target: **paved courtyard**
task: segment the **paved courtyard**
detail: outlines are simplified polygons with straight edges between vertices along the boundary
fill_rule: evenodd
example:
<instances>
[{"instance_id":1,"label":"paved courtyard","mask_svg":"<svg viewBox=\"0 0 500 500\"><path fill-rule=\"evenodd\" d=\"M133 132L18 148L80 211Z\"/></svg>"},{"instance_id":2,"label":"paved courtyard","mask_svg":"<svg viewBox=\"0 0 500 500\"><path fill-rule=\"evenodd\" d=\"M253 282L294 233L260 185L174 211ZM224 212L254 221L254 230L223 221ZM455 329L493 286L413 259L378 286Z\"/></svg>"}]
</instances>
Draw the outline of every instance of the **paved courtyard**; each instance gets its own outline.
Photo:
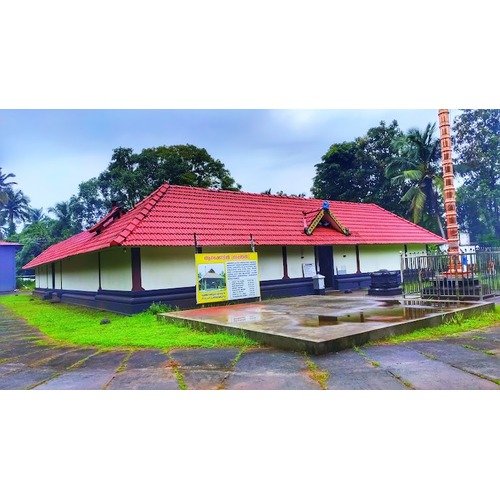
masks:
<instances>
[{"instance_id":1,"label":"paved courtyard","mask_svg":"<svg viewBox=\"0 0 500 500\"><path fill-rule=\"evenodd\" d=\"M500 328L468 333L461 337L439 341L410 343L398 345L377 345L320 356L312 356L263 348L241 351L237 349L179 349L168 352L157 350L120 350L104 351L89 348L51 347L36 343L43 337L39 332L0 307L0 389L212 389L321 389L320 381L328 374L324 389L498 389L500 380Z\"/></svg>"}]
</instances>

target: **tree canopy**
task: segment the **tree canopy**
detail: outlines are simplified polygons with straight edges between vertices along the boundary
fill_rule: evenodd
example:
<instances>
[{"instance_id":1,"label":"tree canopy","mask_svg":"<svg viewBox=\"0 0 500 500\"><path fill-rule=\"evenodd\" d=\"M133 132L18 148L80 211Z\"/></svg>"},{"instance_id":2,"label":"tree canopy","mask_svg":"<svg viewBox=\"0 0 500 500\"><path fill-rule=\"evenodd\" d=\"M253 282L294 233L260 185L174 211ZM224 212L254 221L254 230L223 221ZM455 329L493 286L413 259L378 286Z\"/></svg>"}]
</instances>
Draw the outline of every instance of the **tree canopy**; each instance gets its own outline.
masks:
<instances>
[{"instance_id":1,"label":"tree canopy","mask_svg":"<svg viewBox=\"0 0 500 500\"><path fill-rule=\"evenodd\" d=\"M464 110L453 122L453 145L455 156L456 170L463 182L457 191L457 204L459 225L469 232L473 241L485 245L491 245L500 246L500 215L499 211L500 197L500 109L480 109L478 110Z\"/></svg>"},{"instance_id":2,"label":"tree canopy","mask_svg":"<svg viewBox=\"0 0 500 500\"><path fill-rule=\"evenodd\" d=\"M376 127L370 128L366 134L352 141L332 144L327 152L322 158L322 162L316 165L316 174L313 180L312 194L318 198L345 201L375 203L399 215L405 215L405 209L400 202L403 192L402 188L391 183L385 173L389 164L397 153L396 141L404 135L395 120L388 125L383 121Z\"/></svg>"}]
</instances>

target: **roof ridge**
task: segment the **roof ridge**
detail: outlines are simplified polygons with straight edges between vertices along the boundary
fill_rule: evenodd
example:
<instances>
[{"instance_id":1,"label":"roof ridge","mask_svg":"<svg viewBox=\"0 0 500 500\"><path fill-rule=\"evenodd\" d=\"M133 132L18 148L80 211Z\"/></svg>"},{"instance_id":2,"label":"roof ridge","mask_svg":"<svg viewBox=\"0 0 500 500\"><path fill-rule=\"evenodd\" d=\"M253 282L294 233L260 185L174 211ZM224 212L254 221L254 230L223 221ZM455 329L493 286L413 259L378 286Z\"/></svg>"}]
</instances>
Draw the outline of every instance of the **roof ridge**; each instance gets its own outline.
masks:
<instances>
[{"instance_id":1,"label":"roof ridge","mask_svg":"<svg viewBox=\"0 0 500 500\"><path fill-rule=\"evenodd\" d=\"M324 198L317 198L309 196L290 195L286 194L282 195L278 194L258 193L247 191L225 189L217 188L193 186L176 184L171 184L170 187L194 190L200 190L205 192L226 193L230 193L238 195L248 195L262 197L269 197L281 199L285 198L287 199L311 201L328 201L332 203L338 203L360 205L367 205L373 203L361 202L357 202Z\"/></svg>"},{"instance_id":2,"label":"roof ridge","mask_svg":"<svg viewBox=\"0 0 500 500\"><path fill-rule=\"evenodd\" d=\"M112 239L109 246L115 246L122 245L124 242L134 231L149 214L166 192L170 186L168 183L164 183L152 193L133 208L131 214L136 210L138 210L138 214L129 222L125 228L121 230L119 234ZM142 206L145 207L141 209Z\"/></svg>"}]
</instances>

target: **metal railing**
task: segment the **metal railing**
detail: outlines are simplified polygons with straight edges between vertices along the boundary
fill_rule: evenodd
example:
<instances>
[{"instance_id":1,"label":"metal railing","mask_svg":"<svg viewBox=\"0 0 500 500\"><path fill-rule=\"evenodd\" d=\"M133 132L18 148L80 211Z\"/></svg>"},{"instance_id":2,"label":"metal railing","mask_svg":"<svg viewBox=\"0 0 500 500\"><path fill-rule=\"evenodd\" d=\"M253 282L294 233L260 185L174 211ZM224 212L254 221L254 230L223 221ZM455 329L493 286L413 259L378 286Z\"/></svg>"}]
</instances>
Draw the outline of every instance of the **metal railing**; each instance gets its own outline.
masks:
<instances>
[{"instance_id":1,"label":"metal railing","mask_svg":"<svg viewBox=\"0 0 500 500\"><path fill-rule=\"evenodd\" d=\"M451 257L446 254L420 255L401 255L401 273L403 293L403 297L417 297L438 300L479 300L500 294L500 250L482 250L470 253L462 253L458 256Z\"/></svg>"}]
</instances>

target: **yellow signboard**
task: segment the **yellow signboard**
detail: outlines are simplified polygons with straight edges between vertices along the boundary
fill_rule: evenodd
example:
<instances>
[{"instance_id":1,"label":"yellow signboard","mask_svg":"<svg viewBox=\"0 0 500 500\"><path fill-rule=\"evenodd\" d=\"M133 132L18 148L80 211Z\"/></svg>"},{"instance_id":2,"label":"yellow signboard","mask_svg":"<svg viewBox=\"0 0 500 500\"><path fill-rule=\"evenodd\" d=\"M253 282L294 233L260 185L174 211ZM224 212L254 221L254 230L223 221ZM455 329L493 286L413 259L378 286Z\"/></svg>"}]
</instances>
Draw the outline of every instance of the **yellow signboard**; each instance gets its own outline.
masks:
<instances>
[{"instance_id":1,"label":"yellow signboard","mask_svg":"<svg viewBox=\"0 0 500 500\"><path fill-rule=\"evenodd\" d=\"M205 253L195 254L196 282L196 299L198 304L244 299L256 297L260 297L260 291L258 269L258 256L256 252L243 252L241 253Z\"/></svg>"}]
</instances>

